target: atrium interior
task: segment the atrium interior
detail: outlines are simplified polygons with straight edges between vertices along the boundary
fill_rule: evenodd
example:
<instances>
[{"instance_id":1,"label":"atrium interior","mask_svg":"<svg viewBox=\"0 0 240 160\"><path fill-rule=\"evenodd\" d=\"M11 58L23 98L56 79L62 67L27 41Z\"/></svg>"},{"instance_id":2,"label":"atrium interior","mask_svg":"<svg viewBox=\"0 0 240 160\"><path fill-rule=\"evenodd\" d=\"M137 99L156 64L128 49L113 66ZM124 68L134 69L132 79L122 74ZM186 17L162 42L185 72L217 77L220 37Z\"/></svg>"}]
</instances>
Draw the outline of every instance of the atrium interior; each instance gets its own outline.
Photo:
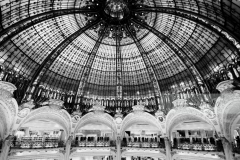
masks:
<instances>
[{"instance_id":1,"label":"atrium interior","mask_svg":"<svg viewBox=\"0 0 240 160\"><path fill-rule=\"evenodd\" d=\"M0 0L0 133L0 160L194 160L240 160L240 0L235 0Z\"/></svg>"}]
</instances>

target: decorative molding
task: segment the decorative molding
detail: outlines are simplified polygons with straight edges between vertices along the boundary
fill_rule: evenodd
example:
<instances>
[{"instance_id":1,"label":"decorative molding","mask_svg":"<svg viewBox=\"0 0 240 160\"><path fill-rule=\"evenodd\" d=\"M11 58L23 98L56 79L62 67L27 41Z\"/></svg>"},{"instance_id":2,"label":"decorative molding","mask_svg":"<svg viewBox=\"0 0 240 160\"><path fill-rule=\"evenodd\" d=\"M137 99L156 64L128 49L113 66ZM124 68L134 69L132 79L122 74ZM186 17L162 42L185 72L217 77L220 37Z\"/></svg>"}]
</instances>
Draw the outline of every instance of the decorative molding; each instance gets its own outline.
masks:
<instances>
[{"instance_id":1,"label":"decorative molding","mask_svg":"<svg viewBox=\"0 0 240 160\"><path fill-rule=\"evenodd\" d=\"M17 90L16 86L11 83L3 81L0 81L0 90L4 90L10 92L12 95L14 91Z\"/></svg>"},{"instance_id":2,"label":"decorative molding","mask_svg":"<svg viewBox=\"0 0 240 160\"><path fill-rule=\"evenodd\" d=\"M172 102L175 108L179 108L180 106L180 108L189 106L187 104L187 100L185 99L178 99L176 100L175 100Z\"/></svg>"},{"instance_id":3,"label":"decorative molding","mask_svg":"<svg viewBox=\"0 0 240 160\"><path fill-rule=\"evenodd\" d=\"M158 110L155 114L156 119L161 123L163 129L164 127L165 129L166 118L165 114L160 110Z\"/></svg>"},{"instance_id":4,"label":"decorative molding","mask_svg":"<svg viewBox=\"0 0 240 160\"><path fill-rule=\"evenodd\" d=\"M30 101L29 101L20 105L19 108L19 110L24 110L22 109L29 108L31 110L35 107L35 103L34 105L33 100L32 100Z\"/></svg>"},{"instance_id":5,"label":"decorative molding","mask_svg":"<svg viewBox=\"0 0 240 160\"><path fill-rule=\"evenodd\" d=\"M202 102L199 107L202 112L203 112L205 116L212 120L216 118L216 113L215 115L214 110L212 106L208 103L204 102Z\"/></svg>"},{"instance_id":6,"label":"decorative molding","mask_svg":"<svg viewBox=\"0 0 240 160\"><path fill-rule=\"evenodd\" d=\"M234 80L228 80L226 81L221 82L217 85L216 89L220 91L221 93L226 90L230 89L235 88L233 84L232 85L233 81Z\"/></svg>"},{"instance_id":7,"label":"decorative molding","mask_svg":"<svg viewBox=\"0 0 240 160\"><path fill-rule=\"evenodd\" d=\"M30 109L29 108L26 108L22 109L18 114L19 119L20 118L24 118L25 117L30 113Z\"/></svg>"},{"instance_id":8,"label":"decorative molding","mask_svg":"<svg viewBox=\"0 0 240 160\"><path fill-rule=\"evenodd\" d=\"M74 123L78 123L80 121L81 117L78 115L76 115L72 117L72 122Z\"/></svg>"},{"instance_id":9,"label":"decorative molding","mask_svg":"<svg viewBox=\"0 0 240 160\"><path fill-rule=\"evenodd\" d=\"M51 99L49 100L45 102L44 101L42 105L44 106L48 106L52 109L56 110L60 110L64 108L63 107L64 102L61 100L53 99Z\"/></svg>"}]
</instances>

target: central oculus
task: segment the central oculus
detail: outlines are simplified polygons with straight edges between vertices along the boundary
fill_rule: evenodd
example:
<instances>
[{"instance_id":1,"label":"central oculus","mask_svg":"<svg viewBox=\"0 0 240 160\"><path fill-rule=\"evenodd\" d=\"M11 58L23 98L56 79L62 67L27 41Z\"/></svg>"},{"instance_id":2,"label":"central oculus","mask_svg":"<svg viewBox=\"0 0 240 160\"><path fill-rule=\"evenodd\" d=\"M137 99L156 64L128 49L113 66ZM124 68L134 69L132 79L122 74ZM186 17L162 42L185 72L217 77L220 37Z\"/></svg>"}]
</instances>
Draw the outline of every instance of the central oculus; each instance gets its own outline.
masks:
<instances>
[{"instance_id":1,"label":"central oculus","mask_svg":"<svg viewBox=\"0 0 240 160\"><path fill-rule=\"evenodd\" d=\"M105 7L104 12L113 19L115 20L119 20L119 21L125 18L129 13L129 9L127 4L128 3L124 1L126 0L107 0L106 3Z\"/></svg>"}]
</instances>

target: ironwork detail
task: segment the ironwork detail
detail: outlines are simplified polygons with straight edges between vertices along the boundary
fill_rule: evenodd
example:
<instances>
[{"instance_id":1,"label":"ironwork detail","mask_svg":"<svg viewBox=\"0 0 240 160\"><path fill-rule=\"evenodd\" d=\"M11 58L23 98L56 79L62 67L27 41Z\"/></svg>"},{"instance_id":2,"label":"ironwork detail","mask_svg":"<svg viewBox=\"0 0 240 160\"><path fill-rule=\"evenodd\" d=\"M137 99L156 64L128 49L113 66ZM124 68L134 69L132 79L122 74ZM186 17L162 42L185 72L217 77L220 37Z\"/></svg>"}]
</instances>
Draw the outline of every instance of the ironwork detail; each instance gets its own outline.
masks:
<instances>
[{"instance_id":1,"label":"ironwork detail","mask_svg":"<svg viewBox=\"0 0 240 160\"><path fill-rule=\"evenodd\" d=\"M84 13L96 13L95 11L84 9L83 10L79 9L64 9L62 10L57 10L46 12L29 17L22 20L12 25L7 28L3 29L0 33L0 46L2 45L12 38L28 28L42 22L47 20L50 19L69 14Z\"/></svg>"}]
</instances>

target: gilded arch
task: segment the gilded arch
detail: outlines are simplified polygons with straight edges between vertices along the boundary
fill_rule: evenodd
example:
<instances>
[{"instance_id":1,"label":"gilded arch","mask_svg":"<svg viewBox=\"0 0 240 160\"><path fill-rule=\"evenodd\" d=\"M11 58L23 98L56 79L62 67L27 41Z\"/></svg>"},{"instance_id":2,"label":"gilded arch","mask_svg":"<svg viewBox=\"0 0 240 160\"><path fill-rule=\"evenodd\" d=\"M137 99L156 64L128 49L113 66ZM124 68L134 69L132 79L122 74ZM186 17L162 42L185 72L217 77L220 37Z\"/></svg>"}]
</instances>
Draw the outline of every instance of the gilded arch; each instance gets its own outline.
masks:
<instances>
[{"instance_id":1,"label":"gilded arch","mask_svg":"<svg viewBox=\"0 0 240 160\"><path fill-rule=\"evenodd\" d=\"M66 137L68 137L70 135L71 131L71 118L67 111L62 109L55 109L48 106L46 106L38 109L34 110L25 118L24 118L18 126L17 128L21 127L25 123L37 120L47 120L58 123L61 127L62 126L66 133Z\"/></svg>"},{"instance_id":2,"label":"gilded arch","mask_svg":"<svg viewBox=\"0 0 240 160\"><path fill-rule=\"evenodd\" d=\"M161 126L159 121L152 115L146 112L133 112L135 113L131 113L126 116L122 122L122 123L121 127L120 132L122 138L124 134L124 131L132 125L140 122L140 123L142 122L151 124L157 127L159 131L164 132L162 127Z\"/></svg>"},{"instance_id":3,"label":"gilded arch","mask_svg":"<svg viewBox=\"0 0 240 160\"><path fill-rule=\"evenodd\" d=\"M80 120L76 125L75 129L74 130L74 136L77 131L78 130L82 127L86 125L94 122L97 123L95 122L99 122L103 124L104 124L109 127L115 132L113 133L117 133L117 128L114 120L113 117L112 118L109 114L102 112L98 113L96 112L93 112L89 113L83 116Z\"/></svg>"},{"instance_id":4,"label":"gilded arch","mask_svg":"<svg viewBox=\"0 0 240 160\"><path fill-rule=\"evenodd\" d=\"M166 118L166 130L167 136L169 136L170 137L172 129L179 124L187 120L196 120L205 122L211 125L215 128L214 124L212 122L209 118L204 115L204 113L197 109L190 107L184 107L182 108L176 109L172 109L168 114Z\"/></svg>"}]
</instances>

